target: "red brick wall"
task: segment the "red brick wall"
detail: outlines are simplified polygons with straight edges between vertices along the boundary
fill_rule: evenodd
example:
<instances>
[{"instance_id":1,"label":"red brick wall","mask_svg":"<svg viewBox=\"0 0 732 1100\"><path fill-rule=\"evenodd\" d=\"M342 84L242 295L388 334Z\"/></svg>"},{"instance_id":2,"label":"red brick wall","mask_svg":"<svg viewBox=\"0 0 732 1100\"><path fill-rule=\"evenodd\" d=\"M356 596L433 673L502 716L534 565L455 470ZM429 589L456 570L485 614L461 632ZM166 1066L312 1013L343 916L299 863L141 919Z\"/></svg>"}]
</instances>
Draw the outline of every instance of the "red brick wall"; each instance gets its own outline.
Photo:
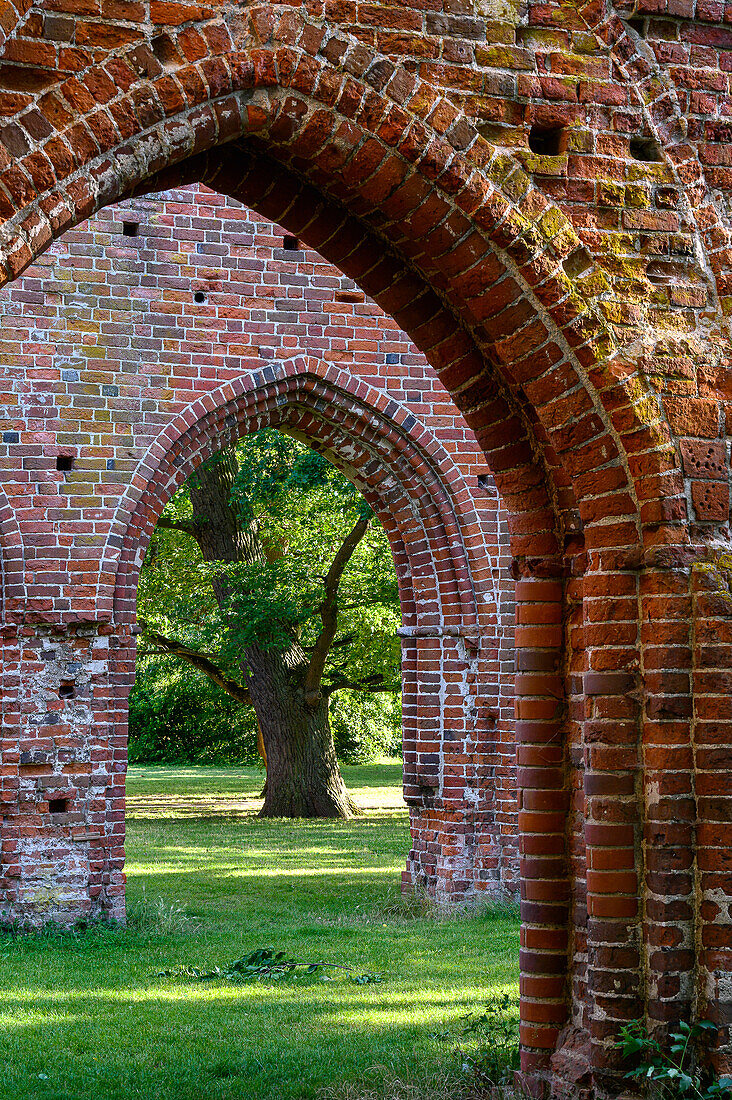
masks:
<instances>
[{"instance_id":1,"label":"red brick wall","mask_svg":"<svg viewBox=\"0 0 732 1100\"><path fill-rule=\"evenodd\" d=\"M3 869L8 915L37 920L42 915L71 920L80 913L118 911L123 849L124 687L131 682L135 653L126 641L134 615L135 580L151 524L186 469L222 443L221 429L238 434L270 423L298 433L333 458L367 493L391 537L403 601L405 794L411 810L413 841L404 883L418 883L442 905L461 904L477 892L517 890L515 767L513 740L513 595L504 518L480 448L431 367L393 322L349 280L278 227L204 188L191 188L111 207L67 234L0 298L3 356L14 365L11 401L26 403L26 431L8 449L2 484L23 541L23 597L7 592L6 621L28 631L20 660L19 761L20 853ZM121 632L97 626L114 573L114 601ZM49 844L68 864L63 876L35 870ZM153 456L176 438L179 464L162 472ZM49 816L48 801L66 798L67 813ZM214 395L202 417L188 411L207 394ZM58 454L73 460L71 471L56 470ZM74 698L58 698L63 683L74 685ZM77 601L82 586L86 601L83 615ZM7 831L19 825L10 811Z\"/></svg>"}]
</instances>

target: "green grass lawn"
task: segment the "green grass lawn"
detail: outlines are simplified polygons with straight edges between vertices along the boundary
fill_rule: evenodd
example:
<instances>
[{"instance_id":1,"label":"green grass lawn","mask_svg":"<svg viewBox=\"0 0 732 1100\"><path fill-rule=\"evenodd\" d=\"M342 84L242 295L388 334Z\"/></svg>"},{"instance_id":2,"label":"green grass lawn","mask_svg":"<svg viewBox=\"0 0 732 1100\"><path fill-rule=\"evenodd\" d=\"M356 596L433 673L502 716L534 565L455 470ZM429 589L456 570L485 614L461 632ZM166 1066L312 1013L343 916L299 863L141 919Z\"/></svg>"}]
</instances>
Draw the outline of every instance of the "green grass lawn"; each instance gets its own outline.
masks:
<instances>
[{"instance_id":1,"label":"green grass lawn","mask_svg":"<svg viewBox=\"0 0 732 1100\"><path fill-rule=\"evenodd\" d=\"M399 901L399 880L410 841L397 761L345 770L346 782L367 814L348 823L264 821L242 814L254 807L263 776L254 769L133 767L128 782L128 901L139 922L136 930L0 939L0 980L3 1041L0 1056L1 1100L310 1100L331 1089L363 1084L379 1092L380 1082L394 1075L417 1082L454 1062L452 1038L459 1038L460 1015L480 1006L492 993L517 993L518 925L511 913L489 910L468 919L439 920L416 913ZM298 958L350 965L356 974L382 974L382 983L359 985L345 972L241 985L159 976L161 971L184 963L208 969L269 945ZM180 928L177 907L182 905L189 920Z\"/></svg>"}]
</instances>

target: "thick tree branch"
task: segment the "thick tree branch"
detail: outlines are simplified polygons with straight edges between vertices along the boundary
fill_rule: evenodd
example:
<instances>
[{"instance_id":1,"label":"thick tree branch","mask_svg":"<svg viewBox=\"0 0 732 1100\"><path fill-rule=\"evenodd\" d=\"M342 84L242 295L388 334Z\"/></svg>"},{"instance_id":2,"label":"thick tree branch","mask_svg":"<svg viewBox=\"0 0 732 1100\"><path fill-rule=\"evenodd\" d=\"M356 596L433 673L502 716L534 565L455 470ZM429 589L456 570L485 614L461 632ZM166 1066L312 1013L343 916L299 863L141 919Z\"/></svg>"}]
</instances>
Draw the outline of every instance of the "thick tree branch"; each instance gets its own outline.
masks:
<instances>
[{"instance_id":1,"label":"thick tree branch","mask_svg":"<svg viewBox=\"0 0 732 1100\"><path fill-rule=\"evenodd\" d=\"M210 656L198 652L150 628L146 623L141 622L143 638L157 646L164 652L172 654L207 675L209 679L243 705L251 706L252 702L248 689L226 675Z\"/></svg>"},{"instance_id":2,"label":"thick tree branch","mask_svg":"<svg viewBox=\"0 0 732 1100\"><path fill-rule=\"evenodd\" d=\"M343 541L328 571L325 581L325 597L319 609L323 626L312 653L305 682L305 701L311 706L317 705L326 662L338 629L338 607L337 598L339 585L345 569L368 528L370 520L361 516Z\"/></svg>"},{"instance_id":3,"label":"thick tree branch","mask_svg":"<svg viewBox=\"0 0 732 1100\"><path fill-rule=\"evenodd\" d=\"M323 695L329 696L339 689L346 689L369 693L395 693L399 691L399 685L386 683L383 675L377 674L357 681L353 681L342 675L330 683L323 685L322 690Z\"/></svg>"},{"instance_id":4,"label":"thick tree branch","mask_svg":"<svg viewBox=\"0 0 732 1100\"><path fill-rule=\"evenodd\" d=\"M157 525L160 529L173 530L186 534L195 538L199 525L194 519L188 519L174 520L162 515L159 519Z\"/></svg>"}]
</instances>

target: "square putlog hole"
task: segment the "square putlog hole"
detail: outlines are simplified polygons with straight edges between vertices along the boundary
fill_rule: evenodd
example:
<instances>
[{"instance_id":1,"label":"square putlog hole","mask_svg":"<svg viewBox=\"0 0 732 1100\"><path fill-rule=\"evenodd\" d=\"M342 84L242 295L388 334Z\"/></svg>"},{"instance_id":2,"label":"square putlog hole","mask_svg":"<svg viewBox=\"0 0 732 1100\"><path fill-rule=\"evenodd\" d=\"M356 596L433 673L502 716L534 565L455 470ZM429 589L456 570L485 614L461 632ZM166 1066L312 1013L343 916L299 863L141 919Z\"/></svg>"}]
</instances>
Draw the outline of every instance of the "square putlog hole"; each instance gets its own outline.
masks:
<instances>
[{"instance_id":1,"label":"square putlog hole","mask_svg":"<svg viewBox=\"0 0 732 1100\"><path fill-rule=\"evenodd\" d=\"M58 798L54 799L49 799L49 812L52 814L66 813L69 805L69 800L65 798Z\"/></svg>"}]
</instances>

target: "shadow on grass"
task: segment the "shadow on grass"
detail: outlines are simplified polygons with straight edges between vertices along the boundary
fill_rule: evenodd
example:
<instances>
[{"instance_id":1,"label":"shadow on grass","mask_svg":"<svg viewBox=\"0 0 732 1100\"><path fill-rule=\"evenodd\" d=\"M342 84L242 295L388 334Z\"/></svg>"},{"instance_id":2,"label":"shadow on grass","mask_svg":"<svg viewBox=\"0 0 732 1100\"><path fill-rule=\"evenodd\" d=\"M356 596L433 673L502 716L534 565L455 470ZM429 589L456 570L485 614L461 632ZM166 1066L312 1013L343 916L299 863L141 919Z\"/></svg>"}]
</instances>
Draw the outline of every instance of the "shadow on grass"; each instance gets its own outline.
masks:
<instances>
[{"instance_id":1,"label":"shadow on grass","mask_svg":"<svg viewBox=\"0 0 732 1100\"><path fill-rule=\"evenodd\" d=\"M450 1028L489 991L487 985L468 986L458 997L443 990L423 990L416 1008L414 992L367 987L355 993L353 983L312 984L265 986L221 987L171 983L166 987L99 987L65 994L36 988L6 996L0 1021L2 1081L10 1094L29 1100L121 1100L141 1096L170 1100L200 1100L205 1096L266 1100L306 1100L322 1088L364 1078L376 1063L415 1071L423 1064L432 1066L447 1053L433 1034L435 1024ZM229 1081L229 1091L217 1092L215 1081Z\"/></svg>"},{"instance_id":2,"label":"shadow on grass","mask_svg":"<svg viewBox=\"0 0 732 1100\"><path fill-rule=\"evenodd\" d=\"M0 1018L0 1100L274 1100L317 1100L320 1090L399 1074L412 1081L447 1055L438 1038L464 1012L476 1008L495 991L516 990L519 928L511 913L481 913L452 922L400 911L399 877L409 845L405 811L390 809L386 795L379 811L349 822L289 821L188 817L131 820L128 836L129 899L162 898L165 908L181 904L198 926L181 924L179 934L167 934L160 923L145 932L98 929L80 935L0 939ZM159 972L187 964L208 970L270 945L293 957L353 965L357 971L383 974L383 984L358 986L348 979L239 986L159 978ZM194 796L261 785L262 775L253 769L186 769L146 769L130 779L130 790L166 793L179 785ZM346 776L353 789L383 791L400 782L400 763L390 762Z\"/></svg>"}]
</instances>

